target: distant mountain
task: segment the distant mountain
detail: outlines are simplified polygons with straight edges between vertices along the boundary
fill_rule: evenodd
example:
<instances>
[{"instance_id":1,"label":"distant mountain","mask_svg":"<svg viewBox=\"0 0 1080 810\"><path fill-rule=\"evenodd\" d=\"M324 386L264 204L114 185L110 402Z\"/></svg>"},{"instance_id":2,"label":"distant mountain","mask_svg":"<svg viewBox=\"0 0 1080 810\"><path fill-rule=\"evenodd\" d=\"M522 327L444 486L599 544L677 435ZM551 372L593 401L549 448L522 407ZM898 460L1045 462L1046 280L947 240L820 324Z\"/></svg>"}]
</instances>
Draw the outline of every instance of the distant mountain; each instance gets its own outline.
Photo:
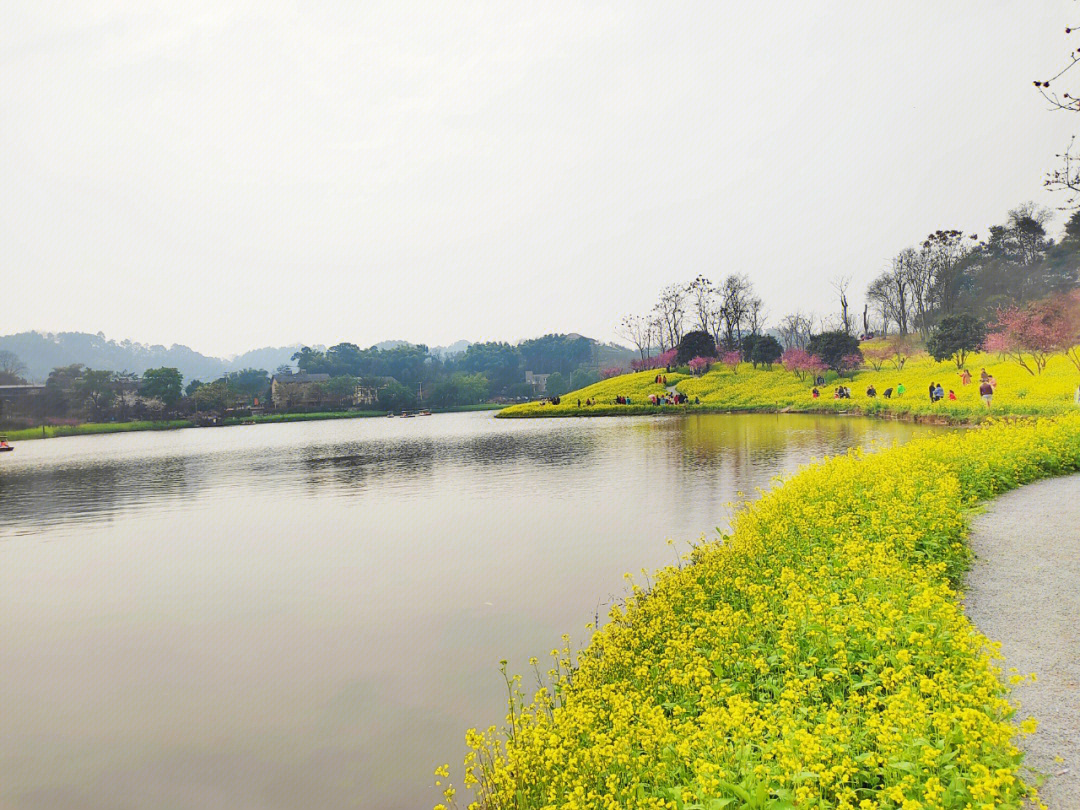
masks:
<instances>
[{"instance_id":1,"label":"distant mountain","mask_svg":"<svg viewBox=\"0 0 1080 810\"><path fill-rule=\"evenodd\" d=\"M196 379L209 380L222 376L225 372L250 367L263 368L271 372L279 366L291 363L290 357L300 346L256 349L228 360L204 355L185 346L175 344L169 347L106 339L102 333L94 334L73 332L53 333L24 332L0 337L0 349L14 352L27 367L26 377L42 382L53 368L78 363L97 369L141 373L150 368L165 366L178 368L186 380Z\"/></svg>"},{"instance_id":2,"label":"distant mountain","mask_svg":"<svg viewBox=\"0 0 1080 810\"><path fill-rule=\"evenodd\" d=\"M108 339L103 335L75 332L51 333L24 332L0 337L0 350L13 351L27 367L26 377L35 381L44 381L53 368L78 363L96 369L142 373L147 369L165 366L178 368L186 381L197 379L207 381L219 378L227 372L249 368L264 369L271 373L283 365L292 365L291 357L302 345L260 348L229 358L206 356L186 346L175 344L169 347ZM628 367L631 360L637 357L634 351L616 344L594 342L595 349L592 362L599 368L614 366ZM449 345L430 348L430 354L445 360L465 352L472 343L466 340L459 340ZM375 343L376 349L385 350L413 344L399 339ZM324 346L311 346L318 350L325 350Z\"/></svg>"},{"instance_id":3,"label":"distant mountain","mask_svg":"<svg viewBox=\"0 0 1080 810\"><path fill-rule=\"evenodd\" d=\"M252 350L236 356L227 362L227 370L240 370L246 368L264 369L272 374L279 367L283 365L294 365L291 360L292 355L303 347L299 344L291 346L281 347L266 347ZM319 350L324 350L324 346L313 346L312 348Z\"/></svg>"},{"instance_id":4,"label":"distant mountain","mask_svg":"<svg viewBox=\"0 0 1080 810\"><path fill-rule=\"evenodd\" d=\"M596 363L598 368L620 367L625 369L629 368L632 361L640 359L637 351L615 343L601 343L597 342L595 351Z\"/></svg>"},{"instance_id":5,"label":"distant mountain","mask_svg":"<svg viewBox=\"0 0 1080 810\"><path fill-rule=\"evenodd\" d=\"M472 345L472 341L463 340L459 340L447 346L434 347L430 349L430 354L439 357L442 361L463 353Z\"/></svg>"},{"instance_id":6,"label":"distant mountain","mask_svg":"<svg viewBox=\"0 0 1080 810\"><path fill-rule=\"evenodd\" d=\"M385 351L405 346L416 345L407 341L401 340L387 340L375 344L371 347L381 351Z\"/></svg>"}]
</instances>

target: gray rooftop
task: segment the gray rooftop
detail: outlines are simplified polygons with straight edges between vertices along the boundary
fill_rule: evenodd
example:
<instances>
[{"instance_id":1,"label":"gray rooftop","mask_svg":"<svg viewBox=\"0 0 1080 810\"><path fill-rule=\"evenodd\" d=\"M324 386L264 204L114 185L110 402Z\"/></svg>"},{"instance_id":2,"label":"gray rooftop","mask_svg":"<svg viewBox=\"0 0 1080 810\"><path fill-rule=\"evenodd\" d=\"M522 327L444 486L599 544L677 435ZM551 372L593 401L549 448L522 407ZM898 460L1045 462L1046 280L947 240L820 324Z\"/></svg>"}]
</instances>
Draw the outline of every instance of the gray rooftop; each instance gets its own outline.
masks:
<instances>
[{"instance_id":1,"label":"gray rooftop","mask_svg":"<svg viewBox=\"0 0 1080 810\"><path fill-rule=\"evenodd\" d=\"M272 378L280 383L299 383L322 382L328 381L331 376L327 373L300 373L289 375L276 375Z\"/></svg>"}]
</instances>

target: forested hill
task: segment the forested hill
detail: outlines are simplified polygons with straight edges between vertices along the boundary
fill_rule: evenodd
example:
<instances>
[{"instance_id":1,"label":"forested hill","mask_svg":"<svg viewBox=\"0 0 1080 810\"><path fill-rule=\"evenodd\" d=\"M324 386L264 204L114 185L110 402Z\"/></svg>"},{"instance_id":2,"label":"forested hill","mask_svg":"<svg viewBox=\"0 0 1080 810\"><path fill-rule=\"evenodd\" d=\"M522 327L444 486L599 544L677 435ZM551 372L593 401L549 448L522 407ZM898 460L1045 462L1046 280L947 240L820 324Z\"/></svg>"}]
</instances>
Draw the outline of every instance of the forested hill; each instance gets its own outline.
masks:
<instances>
[{"instance_id":1,"label":"forested hill","mask_svg":"<svg viewBox=\"0 0 1080 810\"><path fill-rule=\"evenodd\" d=\"M215 380L230 372L251 368L265 370L272 374L283 365L295 365L292 359L298 352L318 355L327 351L325 346L292 346L259 348L229 359L204 355L186 346L175 344L169 347L108 339L102 334L71 332L55 333L24 332L0 337L0 352L11 351L25 367L23 377L42 383L53 369L77 363L93 369L141 374L150 368L171 367L178 369L185 380ZM597 342L575 334L563 337L580 341L588 347L590 360L598 369L607 366L627 366L636 354L622 346ZM553 337L523 341L523 367L538 372L559 371L563 357L547 357L545 353ZM461 340L447 346L429 349L400 340L389 340L372 347L381 351L414 347L443 362L463 357L474 344ZM567 375L576 367L576 363L567 368ZM312 366L309 370L329 370ZM476 344L480 348L488 344Z\"/></svg>"},{"instance_id":2,"label":"forested hill","mask_svg":"<svg viewBox=\"0 0 1080 810\"><path fill-rule=\"evenodd\" d=\"M104 335L75 332L44 334L36 332L25 332L0 337L0 351L12 351L26 367L25 377L43 382L53 368L79 363L95 369L141 373L150 368L175 367L188 379L216 379L228 371L252 367L272 370L288 362L299 346L259 348L229 360L204 355L183 345L147 345L126 340L120 341L106 339Z\"/></svg>"}]
</instances>

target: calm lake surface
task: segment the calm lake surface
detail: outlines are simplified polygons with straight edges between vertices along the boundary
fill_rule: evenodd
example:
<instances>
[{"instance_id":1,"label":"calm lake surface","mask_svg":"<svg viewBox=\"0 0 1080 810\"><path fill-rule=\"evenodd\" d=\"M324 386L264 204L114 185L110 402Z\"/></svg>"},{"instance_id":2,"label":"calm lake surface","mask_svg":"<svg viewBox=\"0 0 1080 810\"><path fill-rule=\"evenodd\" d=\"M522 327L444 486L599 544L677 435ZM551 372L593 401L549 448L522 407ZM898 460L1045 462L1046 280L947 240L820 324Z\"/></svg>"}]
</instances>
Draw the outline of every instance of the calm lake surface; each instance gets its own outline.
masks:
<instances>
[{"instance_id":1,"label":"calm lake surface","mask_svg":"<svg viewBox=\"0 0 1080 810\"><path fill-rule=\"evenodd\" d=\"M667 537L689 542L727 522L729 502L812 459L862 444L902 442L932 429L898 423L808 415L496 420L487 412L408 419L364 419L80 437L22 443L0 459L0 808L199 808L430 808L440 797L434 786L433 767L447 761L459 776L465 728L502 722L506 703L497 661L507 657L512 671L526 672L529 655L545 658L564 632L583 644L586 624L625 594L624 574L675 562Z\"/></svg>"}]
</instances>

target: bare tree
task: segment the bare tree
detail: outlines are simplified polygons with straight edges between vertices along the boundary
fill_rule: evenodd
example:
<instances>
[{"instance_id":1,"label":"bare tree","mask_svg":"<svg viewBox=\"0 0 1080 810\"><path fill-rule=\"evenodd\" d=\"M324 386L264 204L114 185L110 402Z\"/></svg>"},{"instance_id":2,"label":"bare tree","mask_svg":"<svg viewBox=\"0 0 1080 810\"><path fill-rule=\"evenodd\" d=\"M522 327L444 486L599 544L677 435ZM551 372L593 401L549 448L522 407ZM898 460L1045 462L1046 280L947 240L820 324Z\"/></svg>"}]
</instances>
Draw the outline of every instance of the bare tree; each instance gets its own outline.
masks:
<instances>
[{"instance_id":1,"label":"bare tree","mask_svg":"<svg viewBox=\"0 0 1080 810\"><path fill-rule=\"evenodd\" d=\"M661 290L660 297L654 309L655 313L661 324L669 348L674 348L679 344L684 330L684 325L686 301L686 290L682 285L672 284Z\"/></svg>"},{"instance_id":2,"label":"bare tree","mask_svg":"<svg viewBox=\"0 0 1080 810\"><path fill-rule=\"evenodd\" d=\"M852 320L849 314L847 292L851 282L850 276L841 276L832 281L832 285L839 297L841 328L845 333L850 335L852 332Z\"/></svg>"},{"instance_id":3,"label":"bare tree","mask_svg":"<svg viewBox=\"0 0 1080 810\"><path fill-rule=\"evenodd\" d=\"M752 283L745 275L737 274L730 274L725 278L720 291L720 315L723 322L724 338L723 342L729 348L735 348L741 344L743 328L751 303L754 298Z\"/></svg>"},{"instance_id":4,"label":"bare tree","mask_svg":"<svg viewBox=\"0 0 1080 810\"><path fill-rule=\"evenodd\" d=\"M906 248L898 257L910 296L911 308L917 326L924 340L928 337L930 325L929 313L931 308L931 292L933 288L933 267L928 249L917 250L913 248Z\"/></svg>"},{"instance_id":5,"label":"bare tree","mask_svg":"<svg viewBox=\"0 0 1080 810\"><path fill-rule=\"evenodd\" d=\"M1051 212L1029 201L1008 212L1008 227L1015 242L1020 265L1029 267L1042 259L1046 244L1045 224L1051 219Z\"/></svg>"},{"instance_id":6,"label":"bare tree","mask_svg":"<svg viewBox=\"0 0 1080 810\"><path fill-rule=\"evenodd\" d=\"M923 249L927 251L931 275L931 287L929 295L933 306L944 315L950 314L955 310L961 287L963 268L963 262L973 249L960 230L951 230L939 230L927 237L923 244ZM977 240L977 235L971 235L968 239L972 242Z\"/></svg>"},{"instance_id":7,"label":"bare tree","mask_svg":"<svg viewBox=\"0 0 1080 810\"><path fill-rule=\"evenodd\" d=\"M0 350L0 374L7 375L13 377L18 377L25 373L27 369L25 365L15 353L9 350Z\"/></svg>"},{"instance_id":8,"label":"bare tree","mask_svg":"<svg viewBox=\"0 0 1080 810\"><path fill-rule=\"evenodd\" d=\"M895 290L890 272L886 272L873 279L866 292L868 300L873 306L876 313L882 324L882 336L888 336L890 322L896 322L899 330L899 320L897 312L897 304L895 300Z\"/></svg>"},{"instance_id":9,"label":"bare tree","mask_svg":"<svg viewBox=\"0 0 1080 810\"><path fill-rule=\"evenodd\" d=\"M798 312L794 312L784 316L780 321L778 328L781 336L781 342L785 349L800 348L805 348L809 342L813 326L813 316L805 316Z\"/></svg>"},{"instance_id":10,"label":"bare tree","mask_svg":"<svg viewBox=\"0 0 1080 810\"><path fill-rule=\"evenodd\" d=\"M895 312L897 320L898 331L901 336L906 336L909 332L909 320L910 294L907 277L904 267L904 257L901 253L894 259L889 282L892 286L895 304Z\"/></svg>"},{"instance_id":11,"label":"bare tree","mask_svg":"<svg viewBox=\"0 0 1080 810\"><path fill-rule=\"evenodd\" d=\"M746 314L746 322L747 330L750 335L759 335L764 331L767 315L762 299L754 295L749 301Z\"/></svg>"},{"instance_id":12,"label":"bare tree","mask_svg":"<svg viewBox=\"0 0 1080 810\"><path fill-rule=\"evenodd\" d=\"M686 287L693 315L696 319L695 329L711 333L712 319L712 314L715 309L716 290L712 282L706 277L700 275Z\"/></svg>"},{"instance_id":13,"label":"bare tree","mask_svg":"<svg viewBox=\"0 0 1080 810\"><path fill-rule=\"evenodd\" d=\"M656 312L655 306L652 315L648 320L651 330L660 354L665 352L670 348L674 348L668 344L668 335L664 319Z\"/></svg>"},{"instance_id":14,"label":"bare tree","mask_svg":"<svg viewBox=\"0 0 1080 810\"><path fill-rule=\"evenodd\" d=\"M1067 196L1062 209L1075 208L1080 200L1080 156L1076 153L1075 135L1064 151L1056 156L1060 161L1059 168L1049 171L1044 181L1044 186L1052 190L1065 192ZM1036 80L1034 85L1052 110L1061 110L1080 113L1080 98L1063 90L1059 92L1057 88L1057 81L1080 62L1080 50L1069 49L1066 65L1048 80ZM1065 27L1066 36L1080 32L1080 28ZM1051 90L1051 82L1055 82L1055 87Z\"/></svg>"},{"instance_id":15,"label":"bare tree","mask_svg":"<svg viewBox=\"0 0 1080 810\"><path fill-rule=\"evenodd\" d=\"M632 343L638 351L642 362L651 355L651 349L654 335L653 322L644 316L636 315L631 315L623 318L616 331L618 335Z\"/></svg>"}]
</instances>

